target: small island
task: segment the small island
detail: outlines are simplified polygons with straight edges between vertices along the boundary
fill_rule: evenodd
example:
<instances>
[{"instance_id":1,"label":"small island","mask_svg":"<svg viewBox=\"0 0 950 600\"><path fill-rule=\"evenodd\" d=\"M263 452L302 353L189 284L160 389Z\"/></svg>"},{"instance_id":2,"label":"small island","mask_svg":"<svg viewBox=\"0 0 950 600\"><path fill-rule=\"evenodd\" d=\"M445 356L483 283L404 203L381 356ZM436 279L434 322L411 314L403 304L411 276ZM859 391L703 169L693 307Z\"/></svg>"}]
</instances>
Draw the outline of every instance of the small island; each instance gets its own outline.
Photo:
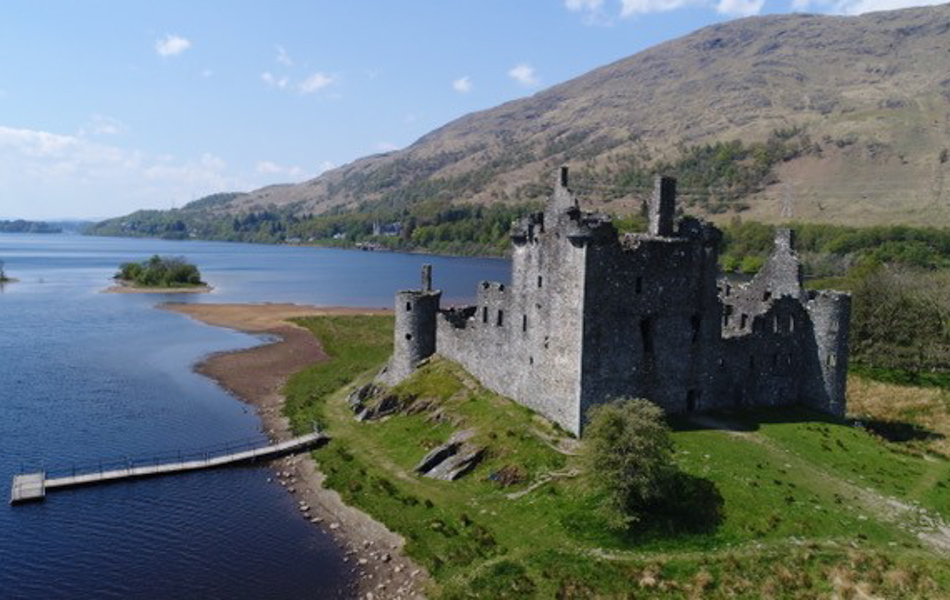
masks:
<instances>
[{"instance_id":1,"label":"small island","mask_svg":"<svg viewBox=\"0 0 950 600\"><path fill-rule=\"evenodd\" d=\"M202 280L198 268L181 257L164 257L156 255L145 261L123 263L114 278L118 285L107 288L104 292L117 293L205 293L211 291L211 287Z\"/></svg>"},{"instance_id":2,"label":"small island","mask_svg":"<svg viewBox=\"0 0 950 600\"><path fill-rule=\"evenodd\" d=\"M3 260L0 260L0 284L12 283L18 281L15 279L7 276L5 269L5 264Z\"/></svg>"}]
</instances>

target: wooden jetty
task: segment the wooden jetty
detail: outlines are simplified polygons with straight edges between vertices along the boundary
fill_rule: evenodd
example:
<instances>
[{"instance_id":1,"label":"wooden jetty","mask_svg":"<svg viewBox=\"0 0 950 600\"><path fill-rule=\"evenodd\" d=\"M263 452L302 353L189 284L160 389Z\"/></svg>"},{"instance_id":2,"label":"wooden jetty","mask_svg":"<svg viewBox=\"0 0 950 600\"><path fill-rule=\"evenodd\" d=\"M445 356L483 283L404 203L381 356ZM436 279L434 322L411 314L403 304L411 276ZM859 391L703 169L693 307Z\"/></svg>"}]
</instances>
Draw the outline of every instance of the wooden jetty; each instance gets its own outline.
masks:
<instances>
[{"instance_id":1,"label":"wooden jetty","mask_svg":"<svg viewBox=\"0 0 950 600\"><path fill-rule=\"evenodd\" d=\"M11 504L42 501L48 491L120 481L125 479L149 477L208 469L273 458L297 452L314 446L328 439L324 433L314 432L282 442L262 447L231 453L180 462L156 463L111 470L101 470L61 477L47 478L46 473L42 472L14 475L11 493Z\"/></svg>"}]
</instances>

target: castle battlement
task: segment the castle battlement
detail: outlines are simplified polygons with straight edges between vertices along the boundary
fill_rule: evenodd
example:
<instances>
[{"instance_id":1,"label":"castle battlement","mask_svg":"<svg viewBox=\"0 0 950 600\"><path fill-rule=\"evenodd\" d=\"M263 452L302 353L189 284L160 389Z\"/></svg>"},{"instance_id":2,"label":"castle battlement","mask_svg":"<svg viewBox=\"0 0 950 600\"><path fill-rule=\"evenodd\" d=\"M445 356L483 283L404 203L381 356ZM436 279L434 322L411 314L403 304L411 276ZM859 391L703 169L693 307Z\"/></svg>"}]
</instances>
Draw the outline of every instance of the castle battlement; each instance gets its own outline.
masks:
<instances>
[{"instance_id":1,"label":"castle battlement","mask_svg":"<svg viewBox=\"0 0 950 600\"><path fill-rule=\"evenodd\" d=\"M720 278L718 259L722 233L712 225L693 218L675 218L676 181L658 177L648 208L648 232L619 235L609 216L583 211L569 187L567 167L558 170L554 192L543 212L524 217L512 225L512 277L510 285L494 282L480 283L475 306L443 310L439 305L441 294L431 288L431 267L424 267L422 289L397 293L394 356L381 378L392 385L410 374L419 362L436 352L461 364L488 387L532 408L578 435L589 407L623 396L647 398L673 413L737 407L802 404L837 415L844 414L850 296L835 292L805 292L792 230L777 230L774 250L760 272L749 283L737 284Z\"/></svg>"}]
</instances>

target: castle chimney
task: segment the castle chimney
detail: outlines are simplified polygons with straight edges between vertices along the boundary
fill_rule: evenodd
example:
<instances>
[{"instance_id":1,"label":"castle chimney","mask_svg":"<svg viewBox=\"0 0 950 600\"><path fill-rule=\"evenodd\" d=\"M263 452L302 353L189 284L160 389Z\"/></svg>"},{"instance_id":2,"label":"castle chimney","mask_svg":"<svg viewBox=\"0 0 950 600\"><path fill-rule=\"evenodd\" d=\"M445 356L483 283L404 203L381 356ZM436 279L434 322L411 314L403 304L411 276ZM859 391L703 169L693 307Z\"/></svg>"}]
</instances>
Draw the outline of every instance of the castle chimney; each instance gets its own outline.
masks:
<instances>
[{"instance_id":1,"label":"castle chimney","mask_svg":"<svg viewBox=\"0 0 950 600\"><path fill-rule=\"evenodd\" d=\"M422 288L421 288L423 292L432 292L432 264L424 264L422 267L421 277L422 275Z\"/></svg>"},{"instance_id":2,"label":"castle chimney","mask_svg":"<svg viewBox=\"0 0 950 600\"><path fill-rule=\"evenodd\" d=\"M673 235L673 223L675 210L676 182L675 178L658 176L655 179L654 192L648 206L649 233L656 236L668 237Z\"/></svg>"},{"instance_id":3,"label":"castle chimney","mask_svg":"<svg viewBox=\"0 0 950 600\"><path fill-rule=\"evenodd\" d=\"M567 188L569 179L569 170L568 166L560 166L558 174L558 179L557 181L558 187Z\"/></svg>"}]
</instances>

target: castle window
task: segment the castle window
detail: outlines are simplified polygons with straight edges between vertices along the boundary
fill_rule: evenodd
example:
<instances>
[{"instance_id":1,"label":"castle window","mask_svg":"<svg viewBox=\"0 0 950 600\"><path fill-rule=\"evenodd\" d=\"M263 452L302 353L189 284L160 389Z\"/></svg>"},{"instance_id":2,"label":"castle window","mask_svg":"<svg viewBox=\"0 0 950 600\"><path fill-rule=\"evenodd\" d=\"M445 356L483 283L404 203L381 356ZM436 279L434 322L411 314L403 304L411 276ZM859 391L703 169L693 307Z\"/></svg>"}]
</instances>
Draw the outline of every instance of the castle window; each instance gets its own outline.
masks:
<instances>
[{"instance_id":1,"label":"castle window","mask_svg":"<svg viewBox=\"0 0 950 600\"><path fill-rule=\"evenodd\" d=\"M731 292L731 285L727 284L725 286L725 296L730 296Z\"/></svg>"},{"instance_id":2,"label":"castle window","mask_svg":"<svg viewBox=\"0 0 950 600\"><path fill-rule=\"evenodd\" d=\"M791 333L795 331L795 320L794 315L789 315L788 324L788 329L789 333Z\"/></svg>"},{"instance_id":3,"label":"castle window","mask_svg":"<svg viewBox=\"0 0 950 600\"><path fill-rule=\"evenodd\" d=\"M692 334L691 343L696 344L699 340L701 328L701 316L697 314L691 317L691 322Z\"/></svg>"},{"instance_id":4,"label":"castle window","mask_svg":"<svg viewBox=\"0 0 950 600\"><path fill-rule=\"evenodd\" d=\"M827 363L829 367L834 367L836 366L837 358L835 354L829 354L827 358Z\"/></svg>"},{"instance_id":5,"label":"castle window","mask_svg":"<svg viewBox=\"0 0 950 600\"><path fill-rule=\"evenodd\" d=\"M406 305L406 311L410 311L412 310L412 306L411 302L407 302Z\"/></svg>"},{"instance_id":6,"label":"castle window","mask_svg":"<svg viewBox=\"0 0 950 600\"><path fill-rule=\"evenodd\" d=\"M405 338L407 341L411 341L412 339L412 334L408 333L406 335L405 333Z\"/></svg>"},{"instance_id":7,"label":"castle window","mask_svg":"<svg viewBox=\"0 0 950 600\"><path fill-rule=\"evenodd\" d=\"M528 318L526 314L522 316L522 331L526 333L528 326Z\"/></svg>"},{"instance_id":8,"label":"castle window","mask_svg":"<svg viewBox=\"0 0 950 600\"><path fill-rule=\"evenodd\" d=\"M773 316L773 331L774 333L778 333L780 328L779 325L779 317L777 314Z\"/></svg>"},{"instance_id":9,"label":"castle window","mask_svg":"<svg viewBox=\"0 0 950 600\"><path fill-rule=\"evenodd\" d=\"M635 293L637 294L641 294L642 292L642 277L637 277L635 281Z\"/></svg>"},{"instance_id":10,"label":"castle window","mask_svg":"<svg viewBox=\"0 0 950 600\"><path fill-rule=\"evenodd\" d=\"M740 328L744 330L747 326L748 322L748 315L746 314L741 314L740 321Z\"/></svg>"},{"instance_id":11,"label":"castle window","mask_svg":"<svg viewBox=\"0 0 950 600\"><path fill-rule=\"evenodd\" d=\"M497 313L496 326L500 326L499 327L503 326L504 311L500 308Z\"/></svg>"},{"instance_id":12,"label":"castle window","mask_svg":"<svg viewBox=\"0 0 950 600\"><path fill-rule=\"evenodd\" d=\"M529 356L529 365L534 365L534 361L533 356Z\"/></svg>"},{"instance_id":13,"label":"castle window","mask_svg":"<svg viewBox=\"0 0 950 600\"><path fill-rule=\"evenodd\" d=\"M771 299L771 291L767 290L763 292L763 301L767 301Z\"/></svg>"},{"instance_id":14,"label":"castle window","mask_svg":"<svg viewBox=\"0 0 950 600\"><path fill-rule=\"evenodd\" d=\"M643 351L645 354L652 354L654 349L653 336L653 326L652 319L648 318L643 318L640 322L640 329Z\"/></svg>"},{"instance_id":15,"label":"castle window","mask_svg":"<svg viewBox=\"0 0 950 600\"><path fill-rule=\"evenodd\" d=\"M489 307L485 306L482 309L482 322L487 324L488 320L488 308Z\"/></svg>"},{"instance_id":16,"label":"castle window","mask_svg":"<svg viewBox=\"0 0 950 600\"><path fill-rule=\"evenodd\" d=\"M540 288L542 287L543 280L542 276L539 275L537 278L537 287Z\"/></svg>"},{"instance_id":17,"label":"castle window","mask_svg":"<svg viewBox=\"0 0 950 600\"><path fill-rule=\"evenodd\" d=\"M686 405L687 412L693 412L698 409L699 399L699 392L695 390L690 390L687 392Z\"/></svg>"}]
</instances>

